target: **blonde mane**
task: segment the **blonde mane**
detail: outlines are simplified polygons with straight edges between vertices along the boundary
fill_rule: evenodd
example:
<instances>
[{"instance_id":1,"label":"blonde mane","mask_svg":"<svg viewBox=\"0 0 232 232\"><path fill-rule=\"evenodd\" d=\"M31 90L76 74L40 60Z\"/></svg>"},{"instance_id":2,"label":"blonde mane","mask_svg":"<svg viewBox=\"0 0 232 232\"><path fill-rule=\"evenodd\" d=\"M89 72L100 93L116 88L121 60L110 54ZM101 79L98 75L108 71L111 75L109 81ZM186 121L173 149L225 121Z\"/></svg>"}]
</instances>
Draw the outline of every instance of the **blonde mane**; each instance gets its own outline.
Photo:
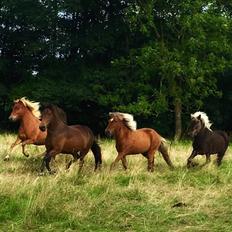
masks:
<instances>
[{"instance_id":1,"label":"blonde mane","mask_svg":"<svg viewBox=\"0 0 232 232\"><path fill-rule=\"evenodd\" d=\"M206 129L207 127L210 131L212 129L210 128L212 124L209 119L207 115L206 114L206 113L199 111L197 112L196 112L193 114L191 114L191 118L195 118L196 119L200 116L202 121L204 122Z\"/></svg>"},{"instance_id":2,"label":"blonde mane","mask_svg":"<svg viewBox=\"0 0 232 232\"><path fill-rule=\"evenodd\" d=\"M117 115L121 117L123 118L121 119L124 119L126 126L133 131L137 129L137 123L134 119L133 115L126 113L116 112L112 112L114 113L109 113L110 117L112 115Z\"/></svg>"},{"instance_id":3,"label":"blonde mane","mask_svg":"<svg viewBox=\"0 0 232 232\"><path fill-rule=\"evenodd\" d=\"M27 97L23 97L19 99L16 99L14 102L14 103L21 102L25 105L24 106L28 107L29 109L36 118L40 119L41 115L39 108L40 107L40 103L38 102L31 101L27 99L25 98Z\"/></svg>"}]
</instances>

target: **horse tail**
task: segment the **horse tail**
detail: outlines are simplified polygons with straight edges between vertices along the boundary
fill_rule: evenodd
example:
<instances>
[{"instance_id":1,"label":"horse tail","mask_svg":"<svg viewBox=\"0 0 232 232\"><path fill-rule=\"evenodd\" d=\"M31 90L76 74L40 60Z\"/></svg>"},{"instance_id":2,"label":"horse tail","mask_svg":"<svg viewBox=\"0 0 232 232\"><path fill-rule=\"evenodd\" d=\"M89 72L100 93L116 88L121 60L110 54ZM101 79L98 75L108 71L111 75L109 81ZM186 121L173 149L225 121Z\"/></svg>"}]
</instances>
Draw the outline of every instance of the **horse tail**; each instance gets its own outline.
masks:
<instances>
[{"instance_id":1,"label":"horse tail","mask_svg":"<svg viewBox=\"0 0 232 232\"><path fill-rule=\"evenodd\" d=\"M168 142L167 141L165 138L161 137L161 143L159 149L158 149L159 151L162 155L165 161L168 165L169 167L173 169L174 167L170 159L170 155L169 157L167 146L164 144Z\"/></svg>"},{"instance_id":2,"label":"horse tail","mask_svg":"<svg viewBox=\"0 0 232 232\"><path fill-rule=\"evenodd\" d=\"M91 148L92 151L95 159L95 169L96 171L99 166L99 169L102 163L102 157L101 148L97 142L95 139Z\"/></svg>"}]
</instances>

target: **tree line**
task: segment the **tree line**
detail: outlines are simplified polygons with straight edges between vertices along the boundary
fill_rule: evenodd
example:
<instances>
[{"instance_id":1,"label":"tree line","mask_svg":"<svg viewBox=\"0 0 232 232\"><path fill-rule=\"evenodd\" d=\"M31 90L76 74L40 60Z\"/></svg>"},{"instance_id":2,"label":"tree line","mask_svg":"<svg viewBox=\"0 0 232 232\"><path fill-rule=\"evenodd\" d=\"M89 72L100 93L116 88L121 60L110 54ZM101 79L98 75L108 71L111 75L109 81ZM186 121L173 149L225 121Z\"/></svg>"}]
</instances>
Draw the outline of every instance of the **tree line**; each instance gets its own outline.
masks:
<instances>
[{"instance_id":1,"label":"tree line","mask_svg":"<svg viewBox=\"0 0 232 232\"><path fill-rule=\"evenodd\" d=\"M8 117L13 99L24 96L32 100L43 102L51 102L59 105L67 112L70 123L81 123L86 124L93 128L96 133L103 133L109 111L120 111L134 114L139 126L156 128L161 134L178 139L185 134L189 119L189 114L198 110L206 111L216 127L230 131L232 127L231 121L232 85L231 75L232 47L232 3L224 0L142 0L75 0L1 0L0 7L0 123L2 129L9 127Z\"/></svg>"}]
</instances>

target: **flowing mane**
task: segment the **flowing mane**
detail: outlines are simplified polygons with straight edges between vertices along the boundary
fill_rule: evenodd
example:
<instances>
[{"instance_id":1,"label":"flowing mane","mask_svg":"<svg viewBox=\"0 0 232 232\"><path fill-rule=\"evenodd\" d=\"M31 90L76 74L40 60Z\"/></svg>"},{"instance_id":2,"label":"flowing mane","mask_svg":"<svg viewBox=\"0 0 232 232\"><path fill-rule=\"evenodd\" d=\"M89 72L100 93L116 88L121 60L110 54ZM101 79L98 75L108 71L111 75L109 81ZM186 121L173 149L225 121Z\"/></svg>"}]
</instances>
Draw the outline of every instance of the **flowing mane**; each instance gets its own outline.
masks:
<instances>
[{"instance_id":1,"label":"flowing mane","mask_svg":"<svg viewBox=\"0 0 232 232\"><path fill-rule=\"evenodd\" d=\"M25 105L24 106L28 107L28 108L36 118L40 119L41 115L41 113L39 109L40 107L40 103L38 102L31 101L27 99L25 98L27 97L23 97L19 99L16 99L14 102L14 103L21 102Z\"/></svg>"},{"instance_id":2,"label":"flowing mane","mask_svg":"<svg viewBox=\"0 0 232 232\"><path fill-rule=\"evenodd\" d=\"M199 111L197 112L196 112L193 114L191 114L191 118L195 118L196 120L200 115L201 120L204 122L206 129L207 127L210 131L212 129L210 128L212 124L209 119L207 115L206 114L206 113Z\"/></svg>"},{"instance_id":3,"label":"flowing mane","mask_svg":"<svg viewBox=\"0 0 232 232\"><path fill-rule=\"evenodd\" d=\"M129 129L133 130L133 131L137 129L137 123L134 119L133 115L126 113L116 112L112 112L108 114L111 116L119 116L123 121L124 119L124 122Z\"/></svg>"}]
</instances>

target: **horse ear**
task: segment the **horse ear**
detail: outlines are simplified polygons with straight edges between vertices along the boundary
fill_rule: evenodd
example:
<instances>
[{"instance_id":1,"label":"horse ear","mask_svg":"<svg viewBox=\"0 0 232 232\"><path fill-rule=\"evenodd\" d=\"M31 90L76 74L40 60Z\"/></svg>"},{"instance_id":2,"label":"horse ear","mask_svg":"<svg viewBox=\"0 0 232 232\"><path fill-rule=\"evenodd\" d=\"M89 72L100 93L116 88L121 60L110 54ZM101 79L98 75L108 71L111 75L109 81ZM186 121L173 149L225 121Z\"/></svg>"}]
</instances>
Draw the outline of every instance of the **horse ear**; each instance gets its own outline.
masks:
<instances>
[{"instance_id":1,"label":"horse ear","mask_svg":"<svg viewBox=\"0 0 232 232\"><path fill-rule=\"evenodd\" d=\"M111 118L116 114L114 112L109 112L109 117Z\"/></svg>"}]
</instances>

